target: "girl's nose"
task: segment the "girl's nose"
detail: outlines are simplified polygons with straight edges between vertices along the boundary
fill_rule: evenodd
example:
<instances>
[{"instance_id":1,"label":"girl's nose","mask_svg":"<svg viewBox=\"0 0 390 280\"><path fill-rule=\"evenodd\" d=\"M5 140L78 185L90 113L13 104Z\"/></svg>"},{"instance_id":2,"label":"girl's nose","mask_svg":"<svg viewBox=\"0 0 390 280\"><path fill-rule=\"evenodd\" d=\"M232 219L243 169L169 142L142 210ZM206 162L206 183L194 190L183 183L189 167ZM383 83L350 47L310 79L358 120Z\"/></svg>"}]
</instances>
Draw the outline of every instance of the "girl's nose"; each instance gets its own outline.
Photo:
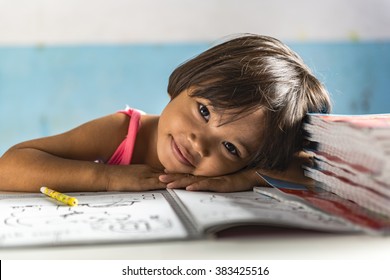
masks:
<instances>
[{"instance_id":1,"label":"girl's nose","mask_svg":"<svg viewBox=\"0 0 390 280\"><path fill-rule=\"evenodd\" d=\"M209 155L209 151L210 147L208 142L209 142L207 138L203 136L200 136L200 134L197 134L193 132L190 132L187 138L191 144L193 150L197 153L201 155L201 157L205 157Z\"/></svg>"}]
</instances>

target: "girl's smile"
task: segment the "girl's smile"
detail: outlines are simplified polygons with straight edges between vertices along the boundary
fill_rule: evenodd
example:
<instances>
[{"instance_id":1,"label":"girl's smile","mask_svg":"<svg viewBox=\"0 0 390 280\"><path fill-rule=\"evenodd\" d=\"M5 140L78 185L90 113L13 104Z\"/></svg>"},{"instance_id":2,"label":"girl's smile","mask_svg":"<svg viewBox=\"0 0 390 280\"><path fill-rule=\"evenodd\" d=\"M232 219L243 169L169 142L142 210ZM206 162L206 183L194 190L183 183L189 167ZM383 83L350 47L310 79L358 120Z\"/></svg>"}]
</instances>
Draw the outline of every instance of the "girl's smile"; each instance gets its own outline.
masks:
<instances>
[{"instance_id":1,"label":"girl's smile","mask_svg":"<svg viewBox=\"0 0 390 280\"><path fill-rule=\"evenodd\" d=\"M176 142L175 140L172 136L171 144L172 152L173 154L179 162L185 165L195 168L194 159L192 155L191 156L187 149L180 145L180 147Z\"/></svg>"}]
</instances>

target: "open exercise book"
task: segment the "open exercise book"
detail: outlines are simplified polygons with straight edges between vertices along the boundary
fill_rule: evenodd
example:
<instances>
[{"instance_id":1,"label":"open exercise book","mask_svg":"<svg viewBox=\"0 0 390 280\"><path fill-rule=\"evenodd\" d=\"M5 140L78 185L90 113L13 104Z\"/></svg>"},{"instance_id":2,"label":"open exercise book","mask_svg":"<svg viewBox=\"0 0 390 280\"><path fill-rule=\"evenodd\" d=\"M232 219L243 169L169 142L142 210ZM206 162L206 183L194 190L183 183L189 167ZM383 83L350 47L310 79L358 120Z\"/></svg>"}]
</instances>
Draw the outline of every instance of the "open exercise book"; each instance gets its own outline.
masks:
<instances>
[{"instance_id":1,"label":"open exercise book","mask_svg":"<svg viewBox=\"0 0 390 280\"><path fill-rule=\"evenodd\" d=\"M258 187L252 191L232 193L191 192L181 190L157 191L133 193L74 193L70 195L77 197L80 205L73 207L63 205L41 194L0 194L0 247L106 243L117 242L129 242L194 239L205 238L211 234L233 226L246 225L258 225L296 228L330 232L375 232L375 228L354 221L333 213L327 213L313 206L302 198L291 196L275 188L266 188Z\"/></svg>"}]
</instances>

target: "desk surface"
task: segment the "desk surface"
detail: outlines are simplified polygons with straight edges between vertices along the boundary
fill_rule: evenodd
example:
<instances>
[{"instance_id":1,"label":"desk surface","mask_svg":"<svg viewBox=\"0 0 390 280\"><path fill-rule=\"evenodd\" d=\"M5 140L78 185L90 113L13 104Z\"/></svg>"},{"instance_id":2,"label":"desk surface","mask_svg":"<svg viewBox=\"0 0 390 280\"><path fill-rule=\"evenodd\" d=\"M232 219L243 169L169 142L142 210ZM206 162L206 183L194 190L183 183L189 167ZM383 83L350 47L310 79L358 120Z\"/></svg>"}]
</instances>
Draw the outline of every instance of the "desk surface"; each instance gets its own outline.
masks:
<instances>
[{"instance_id":1,"label":"desk surface","mask_svg":"<svg viewBox=\"0 0 390 280\"><path fill-rule=\"evenodd\" d=\"M263 259L284 260L288 259L339 260L343 259L358 260L383 260L390 259L390 237L385 237L361 235L340 235L304 232L290 234L282 233L272 234L268 233L260 236L243 238L228 238L191 241L151 242L151 243L74 246L30 248L6 249L0 249L0 259L64 259L68 260L75 259L88 259L92 260L101 259L109 260L149 259L255 259Z\"/></svg>"}]
</instances>

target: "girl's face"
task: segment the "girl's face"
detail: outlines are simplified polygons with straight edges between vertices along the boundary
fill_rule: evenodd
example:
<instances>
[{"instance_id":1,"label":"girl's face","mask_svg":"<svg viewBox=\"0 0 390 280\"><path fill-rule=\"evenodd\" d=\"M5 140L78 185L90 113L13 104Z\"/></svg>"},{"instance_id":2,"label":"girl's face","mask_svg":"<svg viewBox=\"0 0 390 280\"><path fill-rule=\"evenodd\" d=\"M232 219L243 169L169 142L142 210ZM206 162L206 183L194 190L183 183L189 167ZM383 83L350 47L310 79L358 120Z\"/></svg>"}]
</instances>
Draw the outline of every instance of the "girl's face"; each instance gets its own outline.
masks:
<instances>
[{"instance_id":1,"label":"girl's face","mask_svg":"<svg viewBox=\"0 0 390 280\"><path fill-rule=\"evenodd\" d=\"M250 114L233 118L231 114L223 114L216 112L206 99L191 97L186 89L170 102L161 114L158 127L157 151L160 162L168 172L177 173L188 173L200 176L219 176L235 172L245 167L261 141L260 137L262 130L262 125L264 116L261 109Z\"/></svg>"}]
</instances>

